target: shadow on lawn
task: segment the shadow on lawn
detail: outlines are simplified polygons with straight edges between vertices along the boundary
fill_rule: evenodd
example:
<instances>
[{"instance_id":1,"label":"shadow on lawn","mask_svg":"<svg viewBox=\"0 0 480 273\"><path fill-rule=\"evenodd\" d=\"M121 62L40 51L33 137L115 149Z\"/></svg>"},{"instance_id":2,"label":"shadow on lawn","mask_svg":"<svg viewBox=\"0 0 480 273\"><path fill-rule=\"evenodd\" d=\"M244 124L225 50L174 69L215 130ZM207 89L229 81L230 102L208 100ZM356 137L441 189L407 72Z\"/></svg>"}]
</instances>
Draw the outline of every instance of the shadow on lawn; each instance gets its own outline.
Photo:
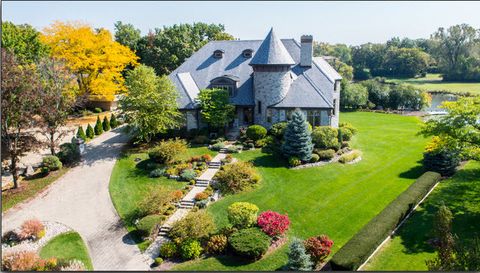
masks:
<instances>
[{"instance_id":1,"label":"shadow on lawn","mask_svg":"<svg viewBox=\"0 0 480 273\"><path fill-rule=\"evenodd\" d=\"M396 236L400 236L407 253L434 252L434 248L428 244L428 240L434 237L433 231L433 226L434 216L437 211L439 206L444 202L454 215L453 224L453 233L457 234L461 242L466 242L474 236L480 229L480 169L468 169L466 170L460 170L450 179L443 181L441 185L431 194L423 205L423 209L414 213L410 219L400 229Z\"/></svg>"},{"instance_id":2,"label":"shadow on lawn","mask_svg":"<svg viewBox=\"0 0 480 273\"><path fill-rule=\"evenodd\" d=\"M247 265L252 263L256 261L254 261L242 258L237 256L229 255L223 255L219 256L215 256L215 260L216 258L221 264L225 266L232 267Z\"/></svg>"}]
</instances>

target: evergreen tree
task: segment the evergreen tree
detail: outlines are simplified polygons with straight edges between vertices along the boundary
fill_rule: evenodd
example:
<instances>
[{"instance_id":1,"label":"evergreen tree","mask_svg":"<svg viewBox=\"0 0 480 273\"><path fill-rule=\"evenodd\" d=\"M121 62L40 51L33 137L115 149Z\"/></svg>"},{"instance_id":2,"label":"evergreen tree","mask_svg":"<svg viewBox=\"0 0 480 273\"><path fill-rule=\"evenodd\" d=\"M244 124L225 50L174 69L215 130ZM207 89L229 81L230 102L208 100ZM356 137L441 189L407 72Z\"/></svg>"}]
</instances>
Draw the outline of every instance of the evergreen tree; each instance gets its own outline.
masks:
<instances>
[{"instance_id":1,"label":"evergreen tree","mask_svg":"<svg viewBox=\"0 0 480 273\"><path fill-rule=\"evenodd\" d=\"M113 129L117 127L118 126L118 122L115 115L112 112L110 119L110 127Z\"/></svg>"},{"instance_id":2,"label":"evergreen tree","mask_svg":"<svg viewBox=\"0 0 480 273\"><path fill-rule=\"evenodd\" d=\"M103 120L102 125L104 131L109 131L111 128L110 122L107 117L106 115Z\"/></svg>"},{"instance_id":3,"label":"evergreen tree","mask_svg":"<svg viewBox=\"0 0 480 273\"><path fill-rule=\"evenodd\" d=\"M438 251L437 257L432 260L425 261L430 271L450 271L455 270L455 237L451 231L453 217L452 213L443 203L435 215L434 224L434 231L436 236L435 245Z\"/></svg>"},{"instance_id":4,"label":"evergreen tree","mask_svg":"<svg viewBox=\"0 0 480 273\"><path fill-rule=\"evenodd\" d=\"M77 132L76 136L78 136L76 137L83 140L86 141L87 137L84 131L82 126L79 126Z\"/></svg>"},{"instance_id":5,"label":"evergreen tree","mask_svg":"<svg viewBox=\"0 0 480 273\"><path fill-rule=\"evenodd\" d=\"M299 271L311 271L313 266L310 255L306 253L305 247L303 241L297 238L293 238L292 242L289 248L288 260L287 267L288 270Z\"/></svg>"},{"instance_id":6,"label":"evergreen tree","mask_svg":"<svg viewBox=\"0 0 480 273\"><path fill-rule=\"evenodd\" d=\"M91 125L89 123L86 130L86 135L88 139L93 139L95 135L94 131Z\"/></svg>"},{"instance_id":7,"label":"evergreen tree","mask_svg":"<svg viewBox=\"0 0 480 273\"><path fill-rule=\"evenodd\" d=\"M292 118L289 122L285 130L284 139L284 143L282 146L282 151L285 157L297 157L301 160L305 162L309 161L312 154L313 146L311 137L311 133L309 129L309 125L303 113L297 110L292 114Z\"/></svg>"},{"instance_id":8,"label":"evergreen tree","mask_svg":"<svg viewBox=\"0 0 480 273\"><path fill-rule=\"evenodd\" d=\"M100 120L99 116L97 116L97 120L94 128L95 135L101 135L103 133L103 129L102 122Z\"/></svg>"}]
</instances>

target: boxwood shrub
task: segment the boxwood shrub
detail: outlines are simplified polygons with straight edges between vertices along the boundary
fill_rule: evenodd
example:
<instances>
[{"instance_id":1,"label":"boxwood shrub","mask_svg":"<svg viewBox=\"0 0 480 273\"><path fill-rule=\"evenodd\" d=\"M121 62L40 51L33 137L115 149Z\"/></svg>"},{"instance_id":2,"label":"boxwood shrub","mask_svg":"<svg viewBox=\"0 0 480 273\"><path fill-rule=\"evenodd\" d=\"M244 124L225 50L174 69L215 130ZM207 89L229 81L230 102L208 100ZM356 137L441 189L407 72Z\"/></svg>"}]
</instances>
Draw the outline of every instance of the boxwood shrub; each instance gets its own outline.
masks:
<instances>
[{"instance_id":1,"label":"boxwood shrub","mask_svg":"<svg viewBox=\"0 0 480 273\"><path fill-rule=\"evenodd\" d=\"M350 271L357 270L360 265L364 263L373 252L406 216L434 185L441 177L440 173L430 172L426 172L421 176L406 190L393 201L380 213L368 223L333 256L330 262L333 270Z\"/></svg>"},{"instance_id":2,"label":"boxwood shrub","mask_svg":"<svg viewBox=\"0 0 480 273\"><path fill-rule=\"evenodd\" d=\"M234 252L239 255L249 259L259 259L265 254L268 249L270 245L271 240L269 236L264 233L258 228L246 228L248 229L243 229L236 232L231 235L228 240L229 243Z\"/></svg>"}]
</instances>

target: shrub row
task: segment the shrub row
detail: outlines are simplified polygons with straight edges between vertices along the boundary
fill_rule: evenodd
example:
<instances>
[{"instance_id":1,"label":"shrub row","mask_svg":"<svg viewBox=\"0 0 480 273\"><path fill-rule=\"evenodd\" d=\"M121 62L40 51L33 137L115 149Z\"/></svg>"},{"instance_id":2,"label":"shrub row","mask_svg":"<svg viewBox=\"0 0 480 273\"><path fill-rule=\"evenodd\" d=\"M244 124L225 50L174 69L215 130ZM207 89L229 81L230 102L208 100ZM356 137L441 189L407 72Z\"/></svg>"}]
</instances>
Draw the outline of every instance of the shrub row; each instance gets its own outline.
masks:
<instances>
[{"instance_id":1,"label":"shrub row","mask_svg":"<svg viewBox=\"0 0 480 273\"><path fill-rule=\"evenodd\" d=\"M421 176L406 190L393 201L381 212L367 224L334 255L330 262L333 270L350 271L357 270L360 265L365 262L370 255L407 215L414 207L426 194L440 178L440 174L433 172L426 172Z\"/></svg>"}]
</instances>

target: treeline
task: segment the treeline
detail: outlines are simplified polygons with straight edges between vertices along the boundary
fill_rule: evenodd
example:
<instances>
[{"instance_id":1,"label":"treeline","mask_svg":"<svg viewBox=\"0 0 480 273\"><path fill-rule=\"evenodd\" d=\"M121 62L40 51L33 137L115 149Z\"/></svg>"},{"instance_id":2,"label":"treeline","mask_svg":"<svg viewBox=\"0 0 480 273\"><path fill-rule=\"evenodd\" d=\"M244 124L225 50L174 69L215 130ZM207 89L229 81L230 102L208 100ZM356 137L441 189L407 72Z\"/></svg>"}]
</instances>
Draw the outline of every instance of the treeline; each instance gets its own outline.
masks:
<instances>
[{"instance_id":1,"label":"treeline","mask_svg":"<svg viewBox=\"0 0 480 273\"><path fill-rule=\"evenodd\" d=\"M444 81L480 81L480 30L466 24L452 26L447 29L441 27L427 39L392 38L385 43L368 43L357 46L348 46L344 44L315 43L313 53L317 56L332 56L337 58L329 62L347 79L363 80L375 77L408 77L423 76L427 73L442 73Z\"/></svg>"}]
</instances>

